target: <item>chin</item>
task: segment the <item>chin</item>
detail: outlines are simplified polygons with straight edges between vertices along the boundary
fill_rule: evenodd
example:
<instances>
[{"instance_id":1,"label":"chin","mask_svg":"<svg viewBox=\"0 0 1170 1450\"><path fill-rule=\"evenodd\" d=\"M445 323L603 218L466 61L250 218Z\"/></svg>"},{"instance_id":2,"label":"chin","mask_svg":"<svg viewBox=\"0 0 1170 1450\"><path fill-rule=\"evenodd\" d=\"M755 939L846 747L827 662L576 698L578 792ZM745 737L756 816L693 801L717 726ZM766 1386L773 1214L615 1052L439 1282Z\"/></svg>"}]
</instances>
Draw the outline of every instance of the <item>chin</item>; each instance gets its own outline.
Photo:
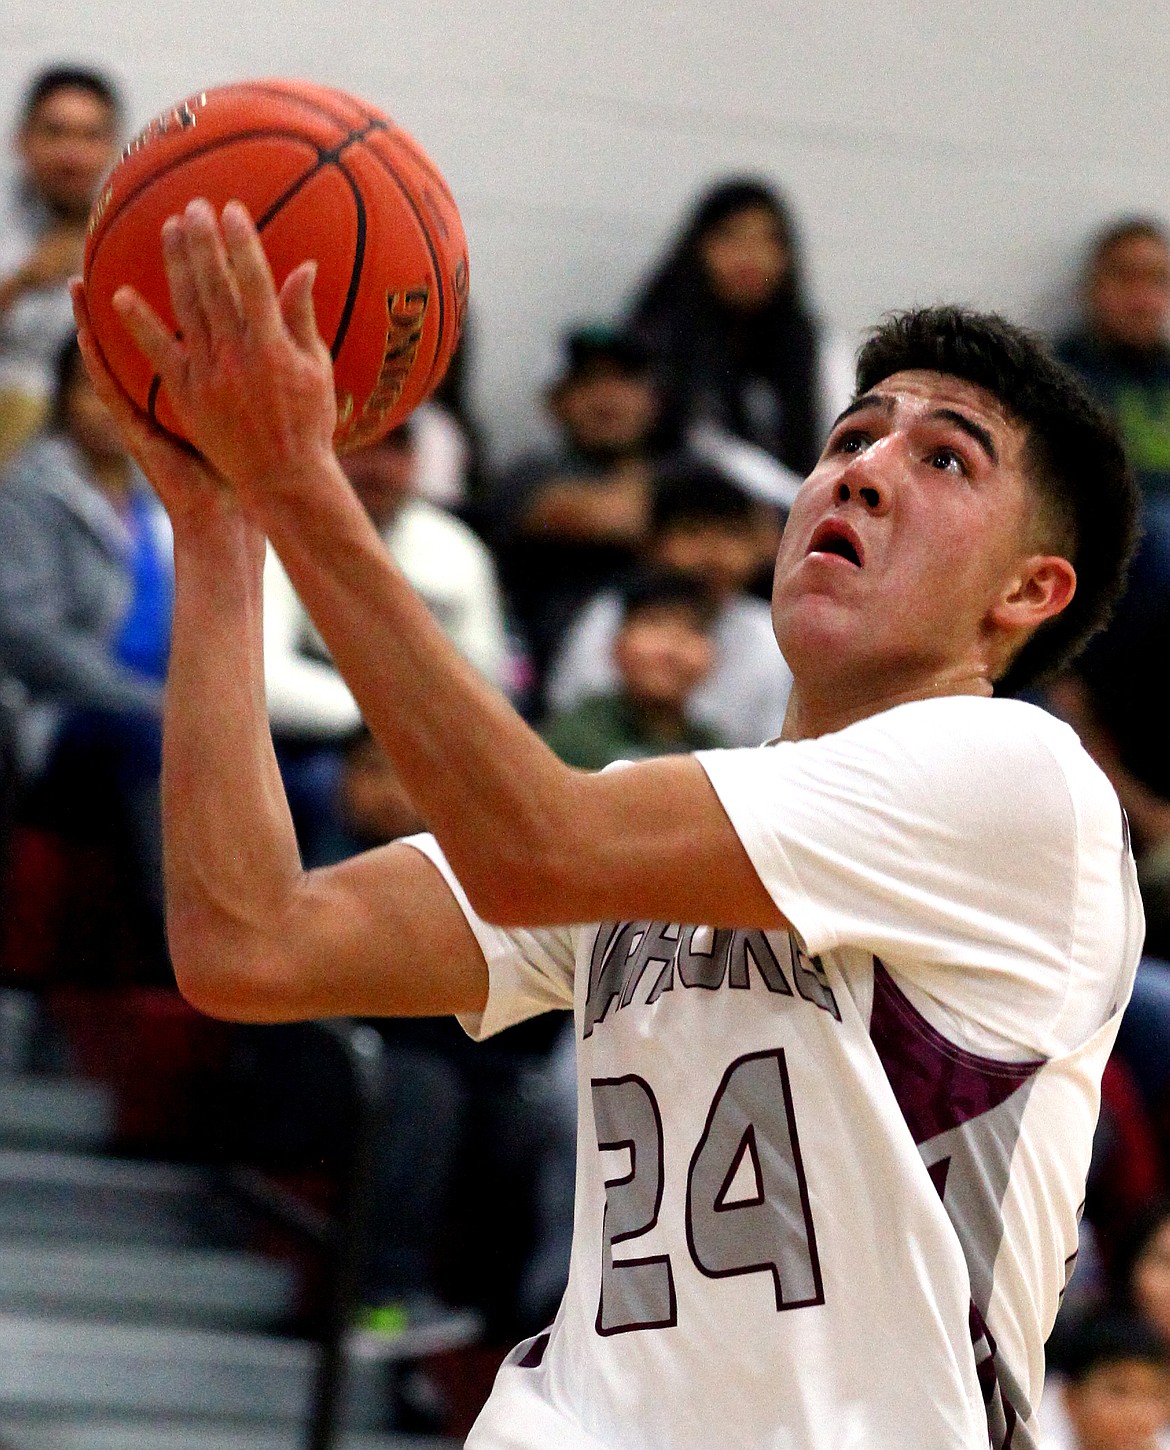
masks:
<instances>
[{"instance_id":1,"label":"chin","mask_svg":"<svg viewBox=\"0 0 1170 1450\"><path fill-rule=\"evenodd\" d=\"M782 654L792 668L796 659L822 660L841 654L854 654L865 622L859 621L857 613L824 596L803 596L794 602L779 600L773 603L773 631Z\"/></svg>"}]
</instances>

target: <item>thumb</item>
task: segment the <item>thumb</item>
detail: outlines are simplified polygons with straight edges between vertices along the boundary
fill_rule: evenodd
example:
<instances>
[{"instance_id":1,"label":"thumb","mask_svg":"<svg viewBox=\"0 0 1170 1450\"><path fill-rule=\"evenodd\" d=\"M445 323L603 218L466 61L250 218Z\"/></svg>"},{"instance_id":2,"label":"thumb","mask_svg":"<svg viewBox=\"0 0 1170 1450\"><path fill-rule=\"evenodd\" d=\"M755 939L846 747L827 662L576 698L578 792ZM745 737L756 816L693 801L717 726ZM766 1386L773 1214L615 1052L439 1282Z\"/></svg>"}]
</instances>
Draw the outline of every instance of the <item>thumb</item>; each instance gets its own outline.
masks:
<instances>
[{"instance_id":1,"label":"thumb","mask_svg":"<svg viewBox=\"0 0 1170 1450\"><path fill-rule=\"evenodd\" d=\"M287 277L280 291L279 304L282 317L294 340L299 346L307 350L314 350L323 345L316 323L312 294L318 266L314 259L299 264Z\"/></svg>"}]
</instances>

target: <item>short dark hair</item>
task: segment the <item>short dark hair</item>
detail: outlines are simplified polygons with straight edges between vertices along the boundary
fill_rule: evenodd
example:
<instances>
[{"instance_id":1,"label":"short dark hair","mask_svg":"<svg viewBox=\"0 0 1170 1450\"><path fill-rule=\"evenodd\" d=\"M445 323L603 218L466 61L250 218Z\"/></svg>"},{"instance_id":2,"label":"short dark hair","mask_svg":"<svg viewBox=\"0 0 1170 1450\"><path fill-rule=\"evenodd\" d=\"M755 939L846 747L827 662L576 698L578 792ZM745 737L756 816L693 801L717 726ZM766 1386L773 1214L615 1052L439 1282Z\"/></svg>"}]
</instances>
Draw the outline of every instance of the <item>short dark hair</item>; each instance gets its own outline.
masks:
<instances>
[{"instance_id":1,"label":"short dark hair","mask_svg":"<svg viewBox=\"0 0 1170 1450\"><path fill-rule=\"evenodd\" d=\"M755 500L715 465L695 461L663 466L654 479L651 509L651 532L656 535L677 527L712 524L744 530L751 527L756 520L757 506Z\"/></svg>"},{"instance_id":2,"label":"short dark hair","mask_svg":"<svg viewBox=\"0 0 1170 1450\"><path fill-rule=\"evenodd\" d=\"M1153 1326L1139 1316L1118 1308L1089 1309L1078 1317L1059 1325L1050 1342L1048 1355L1051 1367L1076 1384L1098 1369L1122 1362L1140 1362L1150 1364L1165 1370L1170 1368L1170 1358L1166 1346Z\"/></svg>"},{"instance_id":3,"label":"short dark hair","mask_svg":"<svg viewBox=\"0 0 1170 1450\"><path fill-rule=\"evenodd\" d=\"M626 377L649 377L651 370L650 358L642 344L633 336L602 323L580 325L568 332L563 339L563 365L552 387L553 395L576 383L590 380L602 373L616 372Z\"/></svg>"},{"instance_id":4,"label":"short dark hair","mask_svg":"<svg viewBox=\"0 0 1170 1450\"><path fill-rule=\"evenodd\" d=\"M1141 238L1156 241L1165 248L1170 248L1170 235L1163 224L1151 217L1134 215L1120 218L1105 226L1093 239L1088 250L1085 276L1091 280L1100 269L1109 253L1118 245L1134 238Z\"/></svg>"},{"instance_id":5,"label":"short dark hair","mask_svg":"<svg viewBox=\"0 0 1170 1450\"><path fill-rule=\"evenodd\" d=\"M644 570L633 575L621 589L621 624L625 624L640 614L658 611L675 610L690 614L701 631L707 634L713 626L718 612L716 603L706 586L693 576L674 570Z\"/></svg>"},{"instance_id":6,"label":"short dark hair","mask_svg":"<svg viewBox=\"0 0 1170 1450\"><path fill-rule=\"evenodd\" d=\"M1106 623L1124 590L1128 565L1138 538L1139 498L1115 425L1068 370L1056 361L1037 338L1001 317L952 306L935 306L892 315L871 335L858 356L856 393L859 397L896 372L915 370L938 372L966 381L991 393L1028 434L1025 456L1030 479L1054 529L1054 549L1068 558L1078 573L1075 596L1064 611L1040 627L1024 644L997 683L998 693L1015 693L1067 665Z\"/></svg>"},{"instance_id":7,"label":"short dark hair","mask_svg":"<svg viewBox=\"0 0 1170 1450\"><path fill-rule=\"evenodd\" d=\"M21 112L21 130L26 129L31 124L38 109L47 99L58 91L68 89L81 90L95 97L108 108L116 124L121 122L123 111L123 102L118 88L110 78L95 69L82 66L59 65L47 68L36 75L26 90Z\"/></svg>"}]
</instances>

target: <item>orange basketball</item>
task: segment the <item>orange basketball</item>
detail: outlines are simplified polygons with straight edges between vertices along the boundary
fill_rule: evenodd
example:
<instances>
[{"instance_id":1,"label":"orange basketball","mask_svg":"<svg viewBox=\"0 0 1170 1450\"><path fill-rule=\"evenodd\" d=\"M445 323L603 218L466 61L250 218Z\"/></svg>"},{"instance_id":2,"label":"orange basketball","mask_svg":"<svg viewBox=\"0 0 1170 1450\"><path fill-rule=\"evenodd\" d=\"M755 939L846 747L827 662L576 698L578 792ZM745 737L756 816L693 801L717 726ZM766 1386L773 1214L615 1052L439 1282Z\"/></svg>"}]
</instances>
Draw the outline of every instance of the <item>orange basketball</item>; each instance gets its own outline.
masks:
<instances>
[{"instance_id":1,"label":"orange basketball","mask_svg":"<svg viewBox=\"0 0 1170 1450\"><path fill-rule=\"evenodd\" d=\"M441 381L459 337L469 291L466 242L456 204L441 175L414 140L379 111L350 95L303 82L272 80L228 85L193 96L153 120L123 151L91 213L83 271L93 332L110 369L135 403L171 433L179 431L163 389L112 307L112 294L124 283L133 284L164 319L173 325L159 236L163 221L198 196L206 197L218 211L232 198L245 203L257 226L278 287L300 262L314 258L319 265L313 295L319 328L333 355L339 412L335 443L343 449L374 441L406 417Z\"/></svg>"}]
</instances>

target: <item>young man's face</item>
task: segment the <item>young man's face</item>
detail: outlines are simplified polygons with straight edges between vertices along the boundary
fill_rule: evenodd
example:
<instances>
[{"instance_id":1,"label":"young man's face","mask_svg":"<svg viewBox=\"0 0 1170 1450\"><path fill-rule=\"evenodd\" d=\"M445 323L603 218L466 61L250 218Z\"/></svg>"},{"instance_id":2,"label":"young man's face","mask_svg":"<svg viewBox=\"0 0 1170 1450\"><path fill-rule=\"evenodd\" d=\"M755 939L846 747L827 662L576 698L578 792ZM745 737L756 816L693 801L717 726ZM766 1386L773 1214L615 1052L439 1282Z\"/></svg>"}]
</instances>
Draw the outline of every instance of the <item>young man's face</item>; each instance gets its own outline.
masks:
<instances>
[{"instance_id":1,"label":"young man's face","mask_svg":"<svg viewBox=\"0 0 1170 1450\"><path fill-rule=\"evenodd\" d=\"M755 528L750 521L709 520L676 520L664 527L651 544L652 560L661 568L686 574L699 580L721 604L745 589L761 565Z\"/></svg>"},{"instance_id":2,"label":"young man's face","mask_svg":"<svg viewBox=\"0 0 1170 1450\"><path fill-rule=\"evenodd\" d=\"M957 378L925 371L908 371L886 378L839 418L819 462L795 499L778 553L772 600L776 636L797 680L828 676L912 691L931 679L955 678L978 663L990 634L989 615L1024 558L1038 553L1037 503L1025 471L1026 432L991 394Z\"/></svg>"},{"instance_id":3,"label":"young man's face","mask_svg":"<svg viewBox=\"0 0 1170 1450\"><path fill-rule=\"evenodd\" d=\"M1166 1372L1156 1364L1140 1360L1121 1360L1091 1369L1079 1382L1066 1386L1064 1394L1067 1412L1074 1431L1077 1450L1156 1450L1158 1432L1166 1427L1170 1413Z\"/></svg>"},{"instance_id":4,"label":"young man's face","mask_svg":"<svg viewBox=\"0 0 1170 1450\"><path fill-rule=\"evenodd\" d=\"M17 141L29 180L39 196L52 207L69 216L83 218L88 213L102 179L117 156L117 120L111 108L96 95L82 87L62 86L50 92L34 109Z\"/></svg>"},{"instance_id":5,"label":"young man's face","mask_svg":"<svg viewBox=\"0 0 1170 1450\"><path fill-rule=\"evenodd\" d=\"M701 241L699 251L712 289L719 300L733 309L749 312L766 306L776 294L785 279L791 263L790 253L778 220L768 207L761 205L746 207L732 214L713 227Z\"/></svg>"}]
</instances>

